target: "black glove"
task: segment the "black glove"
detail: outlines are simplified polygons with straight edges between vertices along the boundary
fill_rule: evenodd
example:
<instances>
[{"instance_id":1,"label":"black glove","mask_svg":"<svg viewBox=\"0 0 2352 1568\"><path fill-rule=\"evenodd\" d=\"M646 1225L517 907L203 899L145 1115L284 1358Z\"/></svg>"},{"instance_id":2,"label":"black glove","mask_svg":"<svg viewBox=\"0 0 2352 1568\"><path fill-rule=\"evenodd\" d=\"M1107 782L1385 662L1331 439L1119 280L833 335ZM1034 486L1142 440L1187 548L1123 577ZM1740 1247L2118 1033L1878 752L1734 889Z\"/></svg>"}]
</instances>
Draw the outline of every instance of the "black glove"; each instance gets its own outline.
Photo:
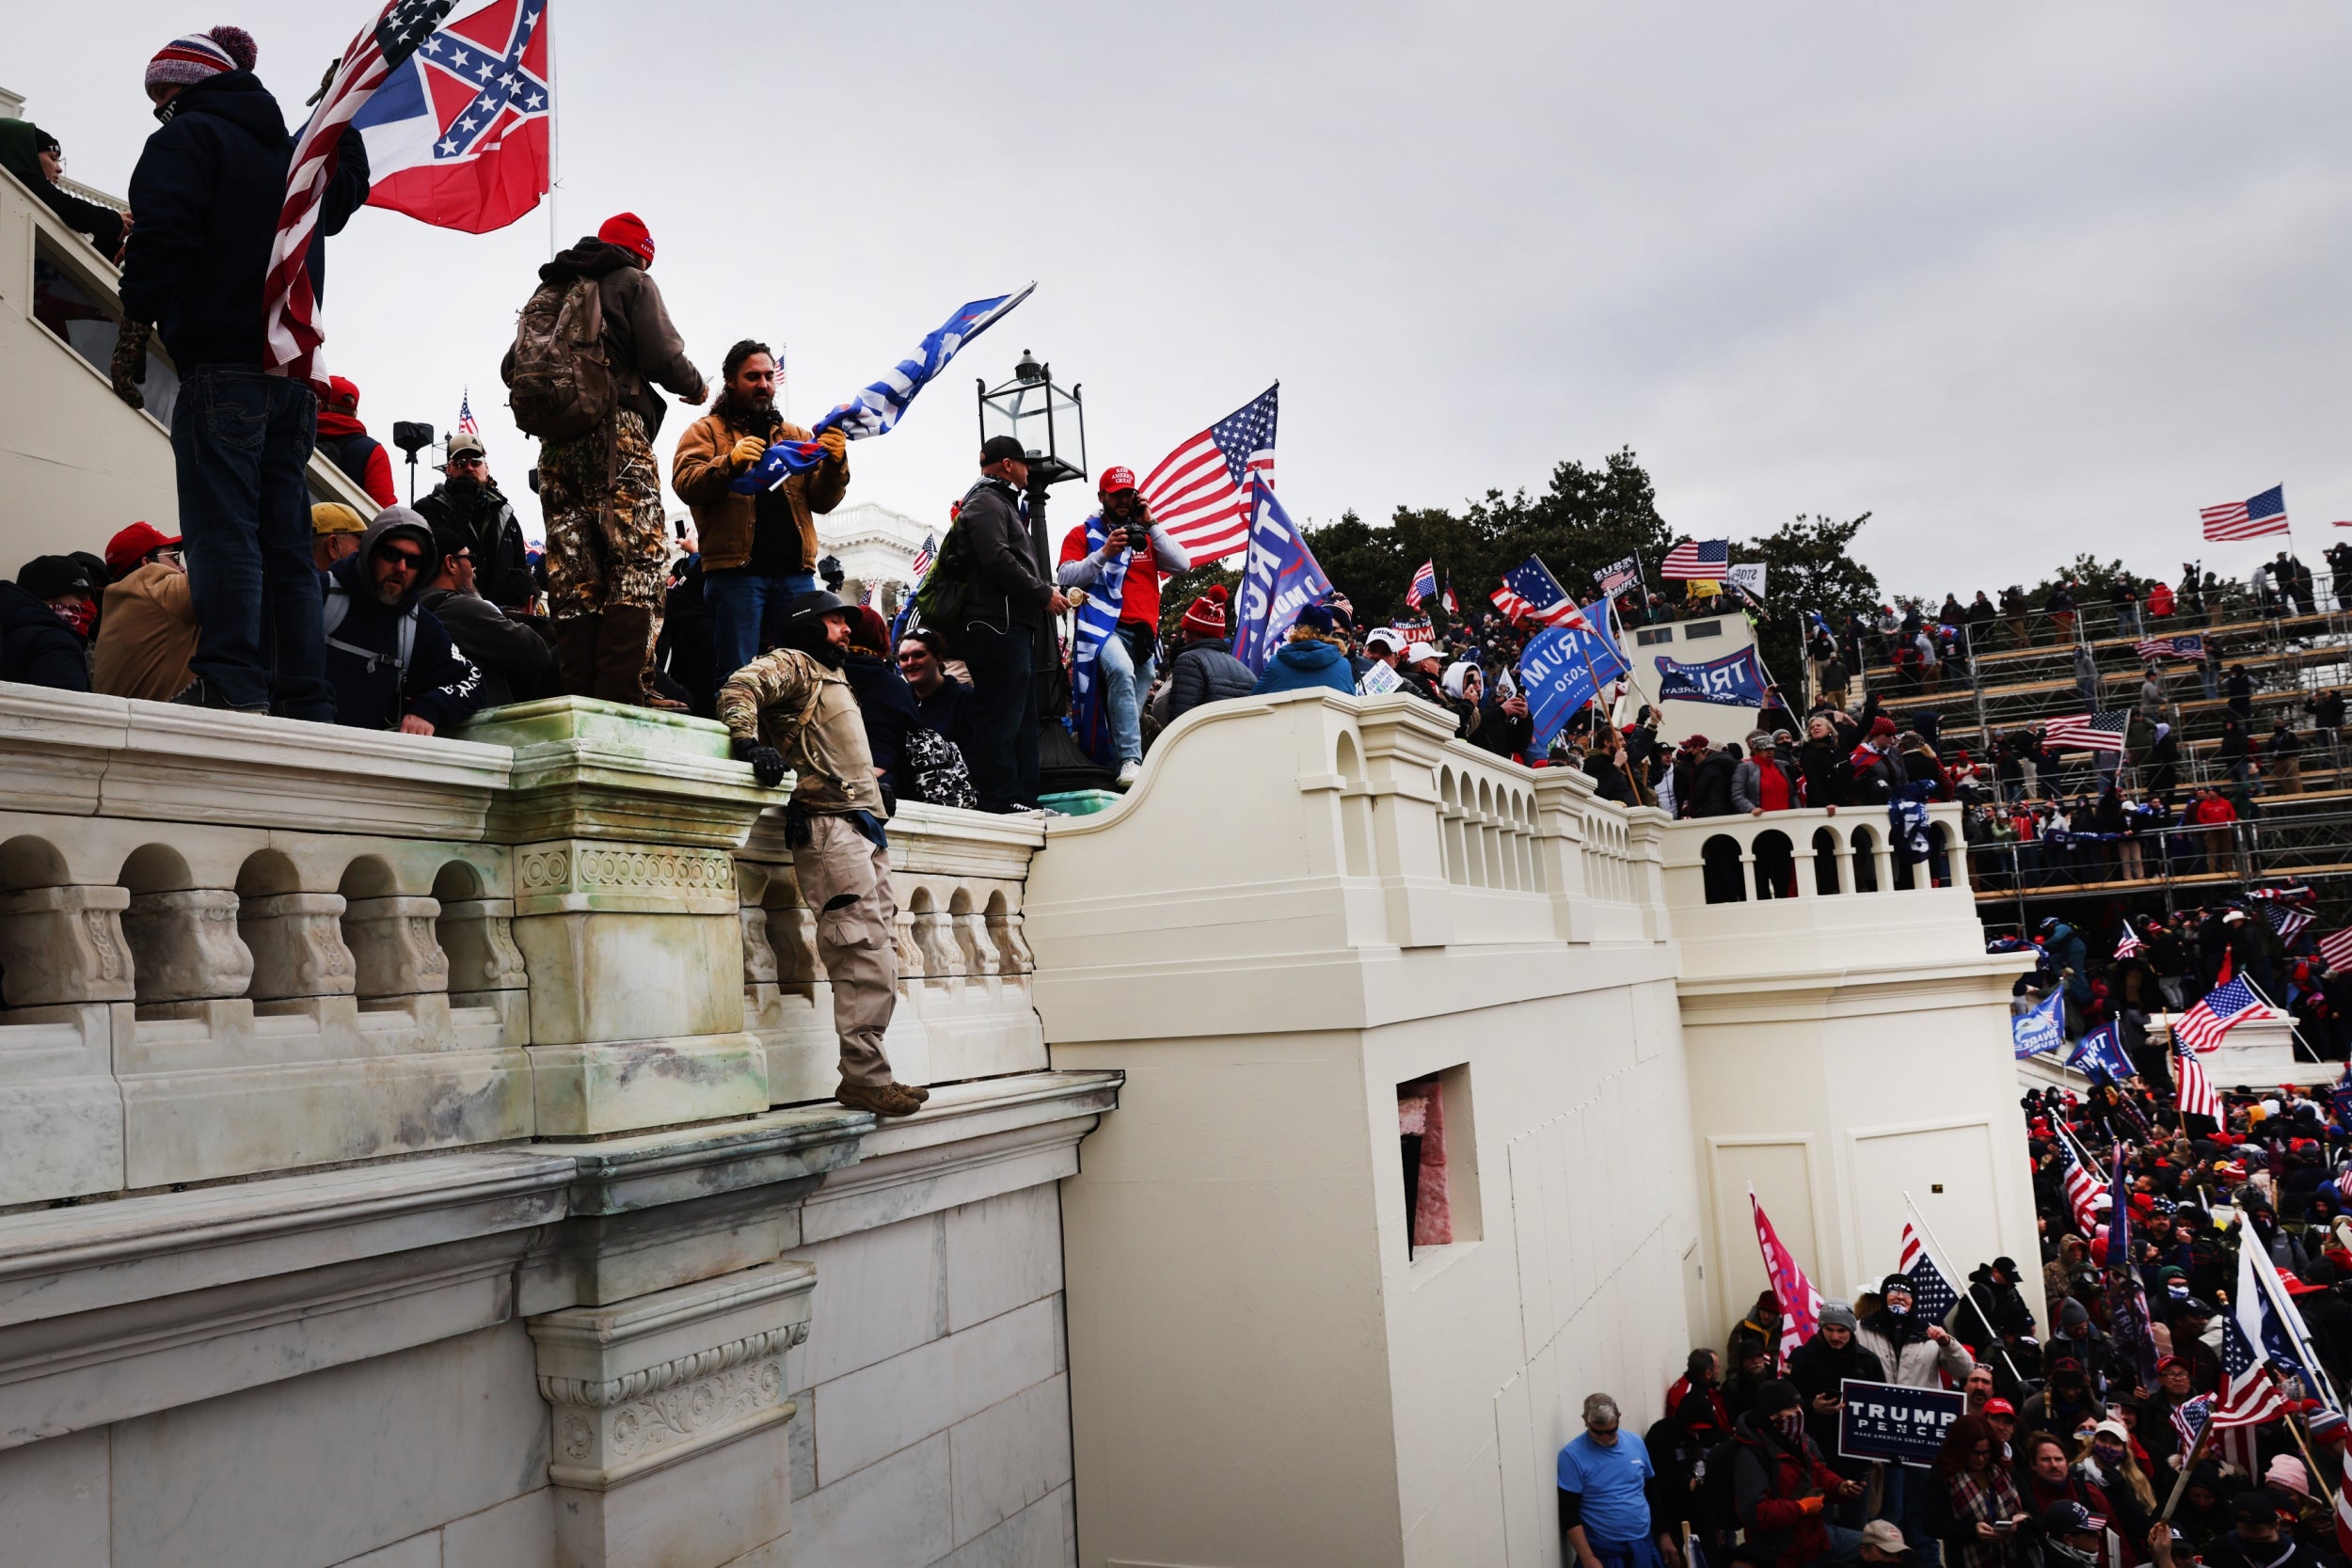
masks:
<instances>
[{"instance_id":1,"label":"black glove","mask_svg":"<svg viewBox=\"0 0 2352 1568\"><path fill-rule=\"evenodd\" d=\"M738 760L750 762L758 785L767 788L774 788L780 784L787 770L781 753L775 749L754 740L736 738L732 744L733 753Z\"/></svg>"}]
</instances>

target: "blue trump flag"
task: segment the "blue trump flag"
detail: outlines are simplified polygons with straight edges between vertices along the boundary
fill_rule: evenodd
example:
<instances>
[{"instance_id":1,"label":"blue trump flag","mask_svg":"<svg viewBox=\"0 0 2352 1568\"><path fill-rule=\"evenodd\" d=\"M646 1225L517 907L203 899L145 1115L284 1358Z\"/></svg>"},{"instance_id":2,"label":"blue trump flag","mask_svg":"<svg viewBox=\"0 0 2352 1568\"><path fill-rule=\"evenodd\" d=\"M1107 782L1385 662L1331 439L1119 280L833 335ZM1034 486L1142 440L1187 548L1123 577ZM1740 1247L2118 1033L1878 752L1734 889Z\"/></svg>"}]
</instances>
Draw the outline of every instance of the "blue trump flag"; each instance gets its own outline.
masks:
<instances>
[{"instance_id":1,"label":"blue trump flag","mask_svg":"<svg viewBox=\"0 0 2352 1568\"><path fill-rule=\"evenodd\" d=\"M1672 700L1756 708L1763 705L1766 682L1756 651L1751 647L1711 661L1685 664L1660 655L1654 659L1661 678L1659 695L1661 702Z\"/></svg>"},{"instance_id":2,"label":"blue trump flag","mask_svg":"<svg viewBox=\"0 0 2352 1568\"><path fill-rule=\"evenodd\" d=\"M1253 478L1250 486L1252 520L1240 586L1241 599L1232 653L1255 673L1260 673L1303 608L1329 594L1333 586L1308 545L1276 498L1272 488Z\"/></svg>"},{"instance_id":3,"label":"blue trump flag","mask_svg":"<svg viewBox=\"0 0 2352 1568\"><path fill-rule=\"evenodd\" d=\"M817 420L812 437L837 428L851 441L890 432L917 393L942 372L959 350L1026 299L1036 286L1033 281L1012 294L968 302L921 342L914 356ZM790 476L811 472L824 456L817 440L776 442L760 461L731 483L732 492L750 495L782 485Z\"/></svg>"},{"instance_id":4,"label":"blue trump flag","mask_svg":"<svg viewBox=\"0 0 2352 1568\"><path fill-rule=\"evenodd\" d=\"M2063 1020L2064 990L2060 988L2053 990L2047 998L2027 1010L2012 1017L2014 1056L2020 1059L2055 1050L2064 1045Z\"/></svg>"},{"instance_id":5,"label":"blue trump flag","mask_svg":"<svg viewBox=\"0 0 2352 1568\"><path fill-rule=\"evenodd\" d=\"M1593 681L1609 682L1630 668L1608 629L1606 617L1586 617L1591 624L1581 627L1562 626L1548 628L1528 642L1518 667L1534 726L1532 744L1534 752L1543 752L1575 714L1597 695Z\"/></svg>"},{"instance_id":6,"label":"blue trump flag","mask_svg":"<svg viewBox=\"0 0 2352 1568\"><path fill-rule=\"evenodd\" d=\"M2119 1084L2136 1074L2137 1070L2121 1047L2119 1026L2111 1022L2085 1035L2075 1045L2067 1059L2067 1064L2088 1073L2102 1071Z\"/></svg>"}]
</instances>

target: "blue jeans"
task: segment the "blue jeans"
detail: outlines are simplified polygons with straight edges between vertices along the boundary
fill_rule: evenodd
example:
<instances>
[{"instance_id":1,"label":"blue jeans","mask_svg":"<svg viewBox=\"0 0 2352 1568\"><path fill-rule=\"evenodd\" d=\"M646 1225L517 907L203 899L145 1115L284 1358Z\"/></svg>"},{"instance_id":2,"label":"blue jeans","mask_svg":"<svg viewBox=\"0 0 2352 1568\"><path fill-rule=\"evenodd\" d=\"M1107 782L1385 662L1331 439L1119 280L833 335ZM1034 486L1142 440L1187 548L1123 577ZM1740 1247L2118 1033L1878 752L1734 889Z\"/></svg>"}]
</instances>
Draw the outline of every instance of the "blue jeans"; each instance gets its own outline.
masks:
<instances>
[{"instance_id":1,"label":"blue jeans","mask_svg":"<svg viewBox=\"0 0 2352 1568\"><path fill-rule=\"evenodd\" d=\"M1103 642L1097 660L1098 676L1104 683L1103 694L1112 743L1119 762L1140 761L1143 753L1140 728L1141 698L1149 690L1155 673L1155 661L1148 656L1138 662L1134 657L1121 626Z\"/></svg>"},{"instance_id":2,"label":"blue jeans","mask_svg":"<svg viewBox=\"0 0 2352 1568\"><path fill-rule=\"evenodd\" d=\"M958 646L973 677L975 695L971 737L963 750L981 810L999 813L1039 805L1041 726L1034 663L1035 629L1030 626L1002 626L968 620L958 637Z\"/></svg>"},{"instance_id":3,"label":"blue jeans","mask_svg":"<svg viewBox=\"0 0 2352 1568\"><path fill-rule=\"evenodd\" d=\"M771 606L816 590L818 584L813 572L769 572L746 567L705 571L703 581L704 595L711 612L719 680L723 682L760 655L762 617Z\"/></svg>"},{"instance_id":4,"label":"blue jeans","mask_svg":"<svg viewBox=\"0 0 2352 1568\"><path fill-rule=\"evenodd\" d=\"M314 447L317 402L307 385L245 366L196 366L183 372L171 427L185 562L199 636L190 666L230 707L271 708L289 717L330 723L335 718L333 692L325 677L322 583L311 561L310 501L305 468Z\"/></svg>"}]
</instances>

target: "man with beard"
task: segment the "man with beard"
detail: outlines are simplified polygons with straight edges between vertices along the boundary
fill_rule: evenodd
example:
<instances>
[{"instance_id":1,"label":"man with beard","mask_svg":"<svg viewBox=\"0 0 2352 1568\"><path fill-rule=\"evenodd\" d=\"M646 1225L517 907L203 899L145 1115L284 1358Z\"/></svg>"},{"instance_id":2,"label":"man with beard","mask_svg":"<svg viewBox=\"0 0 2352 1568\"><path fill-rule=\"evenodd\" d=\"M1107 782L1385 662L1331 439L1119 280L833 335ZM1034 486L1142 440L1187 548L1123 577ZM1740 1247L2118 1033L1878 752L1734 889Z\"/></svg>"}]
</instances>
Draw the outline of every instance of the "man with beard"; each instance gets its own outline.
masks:
<instances>
[{"instance_id":1,"label":"man with beard","mask_svg":"<svg viewBox=\"0 0 2352 1568\"><path fill-rule=\"evenodd\" d=\"M1141 704L1152 686L1158 643L1161 578L1189 569L1190 555L1150 513L1130 468L1116 466L1105 470L1098 489L1098 512L1067 533L1061 547L1056 582L1063 590L1084 589L1101 609L1092 615L1081 613L1078 651L1080 673L1090 663L1100 692L1079 692L1080 718L1090 721L1078 736L1104 765L1116 768L1118 788L1130 788L1139 774L1143 749L1140 728Z\"/></svg>"},{"instance_id":2,"label":"man with beard","mask_svg":"<svg viewBox=\"0 0 2352 1568\"><path fill-rule=\"evenodd\" d=\"M1875 1355L1885 1370L1885 1383L1912 1388L1941 1388L1947 1373L1954 1386L1963 1385L1975 1362L1964 1347L1940 1325L1915 1315L1913 1283L1906 1274L1890 1274L1881 1282L1881 1307L1858 1323L1855 1340ZM1936 1544L1924 1525L1931 1481L1908 1476L1904 1465L1891 1465L1884 1469L1885 1489L1879 1514L1897 1523L1923 1561L1936 1562Z\"/></svg>"},{"instance_id":3,"label":"man with beard","mask_svg":"<svg viewBox=\"0 0 2352 1568\"><path fill-rule=\"evenodd\" d=\"M897 1083L882 1043L895 1010L898 952L885 819L888 815L859 705L843 670L856 612L854 608L821 589L791 599L779 618L781 645L733 673L721 689L717 714L731 735L736 757L750 763L762 787L777 787L788 768L797 775L785 826L802 901L815 917L816 949L829 981L840 1053L837 1101L882 1117L912 1116L929 1097L927 1089Z\"/></svg>"},{"instance_id":4,"label":"man with beard","mask_svg":"<svg viewBox=\"0 0 2352 1568\"><path fill-rule=\"evenodd\" d=\"M500 609L515 609L527 603L533 592L524 536L509 502L489 478L485 444L478 435L459 434L449 438L441 481L414 509L439 533L453 533L467 540L479 595Z\"/></svg>"},{"instance_id":5,"label":"man with beard","mask_svg":"<svg viewBox=\"0 0 2352 1568\"><path fill-rule=\"evenodd\" d=\"M338 562L330 574L325 598L326 673L334 697L337 724L430 736L461 723L482 705L481 673L455 648L442 623L419 603L440 567L440 552L429 526L411 509L391 506L379 514L361 537L358 551Z\"/></svg>"},{"instance_id":6,"label":"man with beard","mask_svg":"<svg viewBox=\"0 0 2352 1568\"><path fill-rule=\"evenodd\" d=\"M813 515L832 512L844 498L849 481L845 436L836 429L818 438L826 456L812 472L788 477L781 486L746 497L732 490L734 481L759 462L773 443L811 439L809 431L784 420L774 407L777 364L767 344L747 339L733 344L723 362L723 390L710 410L682 435L673 459L673 490L691 508L701 546L703 592L710 611L721 679L754 660L767 608L818 590L817 564L821 552Z\"/></svg>"}]
</instances>

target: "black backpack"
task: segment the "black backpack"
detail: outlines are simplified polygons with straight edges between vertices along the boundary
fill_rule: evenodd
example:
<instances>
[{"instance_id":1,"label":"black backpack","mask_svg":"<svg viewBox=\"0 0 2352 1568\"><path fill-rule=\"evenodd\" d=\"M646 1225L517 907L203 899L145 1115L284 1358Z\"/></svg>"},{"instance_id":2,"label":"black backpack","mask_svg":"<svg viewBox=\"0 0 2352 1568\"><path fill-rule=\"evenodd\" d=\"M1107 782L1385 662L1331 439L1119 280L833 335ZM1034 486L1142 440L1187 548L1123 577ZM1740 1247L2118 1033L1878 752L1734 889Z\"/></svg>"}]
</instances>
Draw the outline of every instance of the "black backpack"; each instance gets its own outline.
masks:
<instances>
[{"instance_id":1,"label":"black backpack","mask_svg":"<svg viewBox=\"0 0 2352 1568\"><path fill-rule=\"evenodd\" d=\"M914 625L937 634L950 655L956 654L955 640L961 629L972 583L972 561L968 539L960 516L952 523L914 596Z\"/></svg>"},{"instance_id":2,"label":"black backpack","mask_svg":"<svg viewBox=\"0 0 2352 1568\"><path fill-rule=\"evenodd\" d=\"M1741 1444L1736 1435L1727 1437L1708 1449L1702 1457L1695 1508L1703 1529L1724 1535L1740 1528L1737 1513L1735 1466Z\"/></svg>"}]
</instances>

